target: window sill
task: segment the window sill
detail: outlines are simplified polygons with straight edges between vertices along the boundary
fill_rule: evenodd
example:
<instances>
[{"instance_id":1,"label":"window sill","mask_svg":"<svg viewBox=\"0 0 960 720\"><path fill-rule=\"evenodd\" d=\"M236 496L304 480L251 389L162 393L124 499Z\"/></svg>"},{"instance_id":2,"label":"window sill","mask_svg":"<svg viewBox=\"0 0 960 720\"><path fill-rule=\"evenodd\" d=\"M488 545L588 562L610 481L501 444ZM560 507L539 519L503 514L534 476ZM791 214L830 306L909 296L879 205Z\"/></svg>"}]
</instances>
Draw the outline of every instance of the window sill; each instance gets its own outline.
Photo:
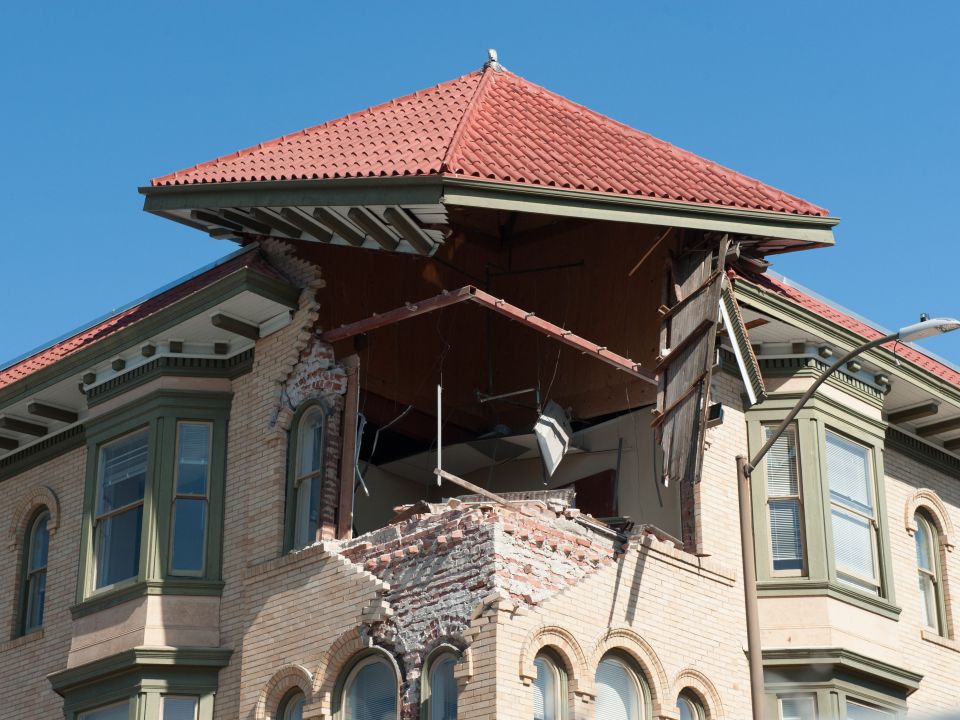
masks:
<instances>
[{"instance_id":1,"label":"window sill","mask_svg":"<svg viewBox=\"0 0 960 720\"><path fill-rule=\"evenodd\" d=\"M74 620L132 600L150 595L213 596L220 596L225 582L198 579L182 578L178 577L164 580L153 580L126 585L117 589L99 593L91 596L70 608L71 615Z\"/></svg>"},{"instance_id":2,"label":"window sill","mask_svg":"<svg viewBox=\"0 0 960 720\"><path fill-rule=\"evenodd\" d=\"M757 582L757 594L761 597L772 597L795 596L799 597L824 596L849 604L890 619L897 620L902 609L878 596L865 594L841 583L821 580L787 579L775 578Z\"/></svg>"},{"instance_id":3,"label":"window sill","mask_svg":"<svg viewBox=\"0 0 960 720\"><path fill-rule=\"evenodd\" d=\"M4 643L0 644L0 653L13 649L21 647L30 643L42 640L44 636L44 629L40 627L24 635L12 639Z\"/></svg>"},{"instance_id":4,"label":"window sill","mask_svg":"<svg viewBox=\"0 0 960 720\"><path fill-rule=\"evenodd\" d=\"M921 632L921 638L926 641L954 651L960 653L960 642L955 639L943 637L935 632L924 628Z\"/></svg>"}]
</instances>

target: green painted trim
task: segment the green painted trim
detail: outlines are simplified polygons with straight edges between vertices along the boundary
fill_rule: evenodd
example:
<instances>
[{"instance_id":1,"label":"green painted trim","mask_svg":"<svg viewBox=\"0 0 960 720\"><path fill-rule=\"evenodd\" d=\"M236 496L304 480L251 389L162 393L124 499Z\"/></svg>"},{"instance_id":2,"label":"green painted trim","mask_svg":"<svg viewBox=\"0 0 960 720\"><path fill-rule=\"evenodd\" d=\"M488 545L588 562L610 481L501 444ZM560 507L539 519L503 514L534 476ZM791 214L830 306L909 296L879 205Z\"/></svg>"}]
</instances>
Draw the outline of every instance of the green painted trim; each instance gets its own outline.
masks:
<instances>
[{"instance_id":1,"label":"green painted trim","mask_svg":"<svg viewBox=\"0 0 960 720\"><path fill-rule=\"evenodd\" d=\"M834 245L832 228L840 222L838 218L788 214L647 198L633 195L621 195L466 178L443 177L443 202L447 205L517 211L551 215L560 215L610 221L681 227L795 240L819 246Z\"/></svg>"},{"instance_id":2,"label":"green painted trim","mask_svg":"<svg viewBox=\"0 0 960 720\"><path fill-rule=\"evenodd\" d=\"M226 378L232 379L248 373L252 368L255 349L251 348L227 359L182 357L172 355L162 356L92 388L86 392L88 407L93 408L105 401L111 399L158 377L166 376Z\"/></svg>"},{"instance_id":3,"label":"green painted trim","mask_svg":"<svg viewBox=\"0 0 960 720\"><path fill-rule=\"evenodd\" d=\"M265 181L196 184L138 188L145 197L144 210L148 212L212 208L302 206L306 205L337 206L425 204L440 204L442 193L442 179L436 175L377 178L346 178L315 180Z\"/></svg>"},{"instance_id":4,"label":"green painted trim","mask_svg":"<svg viewBox=\"0 0 960 720\"><path fill-rule=\"evenodd\" d=\"M87 465L76 603L71 612L78 617L148 594L219 594L221 588L223 527L227 430L233 393L160 390L87 422ZM105 443L143 427L149 428L150 433L144 498L139 575L112 587L93 589L93 520L100 448ZM207 524L205 570L203 576L187 577L171 574L168 569L176 443L176 427L179 420L194 420L211 422L213 426Z\"/></svg>"},{"instance_id":5,"label":"green painted trim","mask_svg":"<svg viewBox=\"0 0 960 720\"><path fill-rule=\"evenodd\" d=\"M226 299L245 291L250 291L295 310L298 306L300 290L288 284L247 268L241 268L235 272L162 309L140 321L80 350L48 367L43 368L0 390L0 407L31 396L73 374L80 373L115 356L118 352L148 340L178 324L188 317L202 313L215 307Z\"/></svg>"},{"instance_id":6,"label":"green painted trim","mask_svg":"<svg viewBox=\"0 0 960 720\"><path fill-rule=\"evenodd\" d=\"M94 595L81 602L70 607L71 618L75 620L133 600L152 595L201 596L221 596L225 581L175 577L162 580L143 581L125 585L118 589Z\"/></svg>"},{"instance_id":7,"label":"green painted trim","mask_svg":"<svg viewBox=\"0 0 960 720\"><path fill-rule=\"evenodd\" d=\"M865 675L878 681L911 692L919 688L923 675L843 648L799 648L763 649L762 654L764 667L827 665L837 668L844 668Z\"/></svg>"},{"instance_id":8,"label":"green painted trim","mask_svg":"<svg viewBox=\"0 0 960 720\"><path fill-rule=\"evenodd\" d=\"M886 437L888 449L897 452L946 474L956 479L960 479L960 458L950 452L936 447L922 440L902 432L894 427L888 427Z\"/></svg>"},{"instance_id":9,"label":"green painted trim","mask_svg":"<svg viewBox=\"0 0 960 720\"><path fill-rule=\"evenodd\" d=\"M823 337L825 341L843 348L851 349L864 343L861 336L797 305L742 278L736 278L735 288L742 305L748 305L774 318ZM898 366L893 352L884 348L875 348L864 353L863 360L879 367L883 373L893 377L901 377L919 385L935 397L960 404L960 389L919 366L905 360Z\"/></svg>"},{"instance_id":10,"label":"green painted trim","mask_svg":"<svg viewBox=\"0 0 960 720\"><path fill-rule=\"evenodd\" d=\"M86 434L85 425L79 424L45 438L39 443L10 454L0 460L0 482L17 475L75 449L83 446L86 441Z\"/></svg>"}]
</instances>

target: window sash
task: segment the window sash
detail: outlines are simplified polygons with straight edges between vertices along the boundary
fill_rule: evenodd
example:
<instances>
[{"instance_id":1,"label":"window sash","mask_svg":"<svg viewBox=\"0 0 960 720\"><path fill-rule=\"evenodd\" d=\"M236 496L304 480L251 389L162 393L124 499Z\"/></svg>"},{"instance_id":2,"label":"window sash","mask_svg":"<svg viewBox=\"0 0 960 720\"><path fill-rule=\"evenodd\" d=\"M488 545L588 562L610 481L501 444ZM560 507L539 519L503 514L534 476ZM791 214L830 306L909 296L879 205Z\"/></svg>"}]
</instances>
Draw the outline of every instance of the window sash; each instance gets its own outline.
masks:
<instances>
[{"instance_id":1,"label":"window sash","mask_svg":"<svg viewBox=\"0 0 960 720\"><path fill-rule=\"evenodd\" d=\"M24 633L30 632L35 629L42 627L45 601L47 573L45 568L33 571L26 578L26 604L24 616Z\"/></svg>"},{"instance_id":2,"label":"window sash","mask_svg":"<svg viewBox=\"0 0 960 720\"><path fill-rule=\"evenodd\" d=\"M77 715L77 720L128 720L130 709L129 699L124 701L82 712Z\"/></svg>"},{"instance_id":3,"label":"window sash","mask_svg":"<svg viewBox=\"0 0 960 720\"><path fill-rule=\"evenodd\" d=\"M396 719L398 715L398 691L396 674L388 662L380 657L372 657L359 663L350 673L345 684L343 694L344 720L381 720Z\"/></svg>"},{"instance_id":4,"label":"window sash","mask_svg":"<svg viewBox=\"0 0 960 720\"><path fill-rule=\"evenodd\" d=\"M322 408L314 405L304 413L298 422L296 433L297 442L293 480L293 497L295 501L293 516L293 548L303 548L319 540L321 496L323 481L325 475L326 417Z\"/></svg>"},{"instance_id":5,"label":"window sash","mask_svg":"<svg viewBox=\"0 0 960 720\"><path fill-rule=\"evenodd\" d=\"M892 712L881 708L870 706L854 701L847 699L845 705L846 716L847 720L892 720L896 715Z\"/></svg>"},{"instance_id":6,"label":"window sash","mask_svg":"<svg viewBox=\"0 0 960 720\"><path fill-rule=\"evenodd\" d=\"M595 720L640 720L643 716L643 697L635 673L621 661L614 658L604 658L598 666L596 673L596 685L597 693L595 705Z\"/></svg>"},{"instance_id":7,"label":"window sash","mask_svg":"<svg viewBox=\"0 0 960 720\"><path fill-rule=\"evenodd\" d=\"M429 720L456 720L457 716L458 692L454 671L456 657L450 653L444 653L433 660L430 665L429 678Z\"/></svg>"},{"instance_id":8,"label":"window sash","mask_svg":"<svg viewBox=\"0 0 960 720\"><path fill-rule=\"evenodd\" d=\"M176 575L201 576L205 573L213 426L212 422L180 421L177 425L177 438L175 471L171 518L169 571ZM197 468L204 468L202 474L198 476L196 472ZM196 432L202 428L203 433Z\"/></svg>"},{"instance_id":9,"label":"window sash","mask_svg":"<svg viewBox=\"0 0 960 720\"><path fill-rule=\"evenodd\" d=\"M199 702L199 698L191 696L163 696L162 701L161 720L197 720Z\"/></svg>"},{"instance_id":10,"label":"window sash","mask_svg":"<svg viewBox=\"0 0 960 720\"><path fill-rule=\"evenodd\" d=\"M804 574L806 559L803 524L804 520L796 424L791 424L773 445L764 461L765 465L770 558L771 570L777 575L793 575ZM764 438L769 439L775 429L774 425L764 425Z\"/></svg>"},{"instance_id":11,"label":"window sash","mask_svg":"<svg viewBox=\"0 0 960 720\"><path fill-rule=\"evenodd\" d=\"M553 661L543 656L539 656L534 660L534 665L537 671L537 675L533 684L533 720L561 720L560 708L564 707L560 695L561 682L558 669Z\"/></svg>"},{"instance_id":12,"label":"window sash","mask_svg":"<svg viewBox=\"0 0 960 720\"><path fill-rule=\"evenodd\" d=\"M807 694L803 695L778 697L779 720L816 720L817 716L817 702L815 694Z\"/></svg>"}]
</instances>

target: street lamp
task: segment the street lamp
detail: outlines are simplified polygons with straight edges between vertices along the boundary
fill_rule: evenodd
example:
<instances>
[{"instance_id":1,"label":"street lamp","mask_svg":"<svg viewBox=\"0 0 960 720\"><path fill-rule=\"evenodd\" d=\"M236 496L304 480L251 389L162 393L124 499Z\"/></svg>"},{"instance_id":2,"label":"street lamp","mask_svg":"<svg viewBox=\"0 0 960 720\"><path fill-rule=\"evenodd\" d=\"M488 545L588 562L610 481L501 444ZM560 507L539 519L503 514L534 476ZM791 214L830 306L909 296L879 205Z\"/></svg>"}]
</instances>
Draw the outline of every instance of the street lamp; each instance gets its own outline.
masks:
<instances>
[{"instance_id":1,"label":"street lamp","mask_svg":"<svg viewBox=\"0 0 960 720\"><path fill-rule=\"evenodd\" d=\"M763 720L764 689L758 606L756 591L756 574L750 478L753 471L808 401L829 376L855 357L868 350L891 341L908 342L960 329L960 321L950 318L937 318L906 326L898 331L866 343L850 351L825 370L806 391L772 433L752 459L740 455L736 457L737 469L745 604L747 625L747 638L753 720Z\"/></svg>"}]
</instances>

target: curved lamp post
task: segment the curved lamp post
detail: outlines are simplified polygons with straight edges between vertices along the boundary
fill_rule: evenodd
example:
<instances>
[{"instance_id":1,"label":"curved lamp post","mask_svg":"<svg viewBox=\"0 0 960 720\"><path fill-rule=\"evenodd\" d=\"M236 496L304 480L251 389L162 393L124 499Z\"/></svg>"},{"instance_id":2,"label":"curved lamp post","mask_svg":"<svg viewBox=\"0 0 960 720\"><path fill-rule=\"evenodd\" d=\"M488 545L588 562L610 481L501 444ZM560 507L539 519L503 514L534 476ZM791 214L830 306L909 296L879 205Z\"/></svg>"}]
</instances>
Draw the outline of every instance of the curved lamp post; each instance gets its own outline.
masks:
<instances>
[{"instance_id":1,"label":"curved lamp post","mask_svg":"<svg viewBox=\"0 0 960 720\"><path fill-rule=\"evenodd\" d=\"M937 318L906 326L898 331L863 344L844 355L822 373L800 398L751 460L740 454L736 459L737 466L744 590L747 627L747 638L753 720L763 720L764 690L763 671L756 586L756 573L750 481L751 473L809 400L828 377L855 357L868 350L891 341L908 342L960 329L960 320L949 318Z\"/></svg>"}]
</instances>

